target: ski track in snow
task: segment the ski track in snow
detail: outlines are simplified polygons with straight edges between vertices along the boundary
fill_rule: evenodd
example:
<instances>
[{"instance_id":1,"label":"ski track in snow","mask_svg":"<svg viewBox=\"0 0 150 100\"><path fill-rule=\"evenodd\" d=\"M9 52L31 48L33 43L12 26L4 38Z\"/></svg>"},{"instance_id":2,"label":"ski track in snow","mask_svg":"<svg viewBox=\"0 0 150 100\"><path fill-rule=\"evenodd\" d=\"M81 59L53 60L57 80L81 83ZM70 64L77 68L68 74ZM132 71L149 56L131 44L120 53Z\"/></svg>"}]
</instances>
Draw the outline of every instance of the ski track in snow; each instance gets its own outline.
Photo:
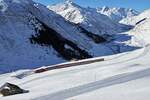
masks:
<instances>
[{"instance_id":1,"label":"ski track in snow","mask_svg":"<svg viewBox=\"0 0 150 100\"><path fill-rule=\"evenodd\" d=\"M77 95L92 91L94 91L94 90L106 87L113 85L115 85L123 83L134 80L142 78L148 76L150 76L150 68L145 69L140 71L137 71L132 73L128 73L116 75L105 79L101 80L91 83L86 84L81 86L71 88L54 93L44 96L34 99L35 100L48 100L48 98L51 98L51 100L63 100L70 97L77 96ZM142 53L135 57L124 61L120 61L119 63L117 62L118 63L113 63L113 65L118 64L120 64L128 61L135 60L139 58L141 58L145 56L149 53L150 47L149 45L147 45L144 50L143 53ZM78 72L85 70L96 69L94 68L99 68L99 66L95 66L97 67L92 67L86 68L88 67L81 69L83 68L73 70L69 71L71 70L65 72L53 74L53 76L64 74L69 74L70 72L70 74ZM41 78L45 78L50 76L48 75L46 76L45 76L32 80L33 81L37 80ZM109 64L107 65L103 65L101 66L100 64L101 68L103 66L108 66ZM121 56L116 59L118 59L123 56ZM27 81L29 82L25 82L28 83L32 81ZM110 65L112 65L111 63ZM24 82L23 84L25 84Z\"/></svg>"},{"instance_id":2,"label":"ski track in snow","mask_svg":"<svg viewBox=\"0 0 150 100\"><path fill-rule=\"evenodd\" d=\"M119 84L134 80L148 76L150 76L150 68L140 71L138 71L136 72L123 74L110 77L103 80L98 81L91 83L76 87L67 89L62 91L61 91L48 95L33 99L34 100L48 100L50 98L52 100L62 100L66 99L70 97L76 96L81 94L93 91L101 88L108 87L110 86Z\"/></svg>"}]
</instances>

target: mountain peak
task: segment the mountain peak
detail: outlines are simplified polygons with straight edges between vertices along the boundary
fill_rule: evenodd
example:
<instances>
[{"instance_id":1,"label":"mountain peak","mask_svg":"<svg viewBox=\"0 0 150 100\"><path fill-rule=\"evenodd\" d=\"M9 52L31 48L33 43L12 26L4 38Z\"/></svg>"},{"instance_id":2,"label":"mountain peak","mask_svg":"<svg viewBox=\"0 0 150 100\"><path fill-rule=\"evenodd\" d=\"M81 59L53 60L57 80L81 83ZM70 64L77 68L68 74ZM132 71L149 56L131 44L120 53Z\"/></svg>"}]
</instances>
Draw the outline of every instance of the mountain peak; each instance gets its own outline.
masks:
<instances>
[{"instance_id":1,"label":"mountain peak","mask_svg":"<svg viewBox=\"0 0 150 100\"><path fill-rule=\"evenodd\" d=\"M66 0L65 2L57 4L50 6L48 6L49 9L57 13L58 14L62 15L60 16L65 16L67 20L71 20L71 22L74 22L79 23L83 21L83 15L80 13L82 13L82 9L85 9L79 6L79 5L75 3L71 0Z\"/></svg>"},{"instance_id":2,"label":"mountain peak","mask_svg":"<svg viewBox=\"0 0 150 100\"><path fill-rule=\"evenodd\" d=\"M108 11L109 9L109 7L107 6L103 6L102 9L102 11Z\"/></svg>"},{"instance_id":3,"label":"mountain peak","mask_svg":"<svg viewBox=\"0 0 150 100\"><path fill-rule=\"evenodd\" d=\"M66 5L64 6L71 7L69 6L76 8L80 8L82 7L77 4L72 0L64 0L66 1L62 4L60 5Z\"/></svg>"},{"instance_id":4,"label":"mountain peak","mask_svg":"<svg viewBox=\"0 0 150 100\"><path fill-rule=\"evenodd\" d=\"M65 0L65 3L70 4L74 3L73 2L73 0Z\"/></svg>"}]
</instances>

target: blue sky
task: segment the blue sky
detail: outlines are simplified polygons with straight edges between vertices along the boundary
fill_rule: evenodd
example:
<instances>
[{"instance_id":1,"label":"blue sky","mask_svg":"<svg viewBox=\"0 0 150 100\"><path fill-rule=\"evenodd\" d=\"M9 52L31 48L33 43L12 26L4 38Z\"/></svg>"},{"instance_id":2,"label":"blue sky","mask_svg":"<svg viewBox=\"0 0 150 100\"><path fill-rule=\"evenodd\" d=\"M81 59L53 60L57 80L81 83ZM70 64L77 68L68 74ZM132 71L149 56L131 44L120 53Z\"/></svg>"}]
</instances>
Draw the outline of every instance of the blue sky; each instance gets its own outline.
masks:
<instances>
[{"instance_id":1,"label":"blue sky","mask_svg":"<svg viewBox=\"0 0 150 100\"><path fill-rule=\"evenodd\" d=\"M150 7L150 0L75 0L73 1L82 6L88 7L86 6L95 7L100 7L104 6L115 7L120 7L131 8L135 9L139 11L144 11L142 10L149 9ZM63 0L35 0L33 1L37 1L45 5L49 5L54 4L65 1Z\"/></svg>"}]
</instances>

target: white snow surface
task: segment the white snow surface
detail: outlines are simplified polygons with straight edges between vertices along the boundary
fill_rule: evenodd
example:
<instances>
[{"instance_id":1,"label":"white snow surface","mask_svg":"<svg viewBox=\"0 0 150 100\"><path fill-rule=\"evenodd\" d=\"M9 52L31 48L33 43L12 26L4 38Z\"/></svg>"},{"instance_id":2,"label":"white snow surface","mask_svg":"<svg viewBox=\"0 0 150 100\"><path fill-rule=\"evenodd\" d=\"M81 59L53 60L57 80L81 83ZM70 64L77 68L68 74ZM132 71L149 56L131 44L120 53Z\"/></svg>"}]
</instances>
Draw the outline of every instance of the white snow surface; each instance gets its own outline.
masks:
<instances>
[{"instance_id":1,"label":"white snow surface","mask_svg":"<svg viewBox=\"0 0 150 100\"><path fill-rule=\"evenodd\" d=\"M142 47L150 43L150 18L148 18L146 19L140 23L136 25L133 29L126 33L127 34L133 35L132 36L132 37L130 41L130 45L131 44L135 46L138 45L139 46L140 45Z\"/></svg>"},{"instance_id":2,"label":"white snow surface","mask_svg":"<svg viewBox=\"0 0 150 100\"><path fill-rule=\"evenodd\" d=\"M23 71L22 71L11 73L0 75L0 85L4 84L6 82L10 82L18 85L24 89L31 91L29 93L11 96L5 97L0 97L0 100L64 100L64 99L68 100L72 99L79 100L103 99L108 100L114 100L118 99L125 100L149 100L150 96L149 94L150 90L150 84L149 86L150 78L150 69L149 65L150 51L150 46L148 45L143 48L132 52L128 52L121 54L110 56L105 56L105 61L86 65L79 66L75 66L71 68L59 69L42 73L40 74L33 74L29 76L27 76L22 79L18 79L14 77L10 77L18 73L23 73Z\"/></svg>"}]
</instances>

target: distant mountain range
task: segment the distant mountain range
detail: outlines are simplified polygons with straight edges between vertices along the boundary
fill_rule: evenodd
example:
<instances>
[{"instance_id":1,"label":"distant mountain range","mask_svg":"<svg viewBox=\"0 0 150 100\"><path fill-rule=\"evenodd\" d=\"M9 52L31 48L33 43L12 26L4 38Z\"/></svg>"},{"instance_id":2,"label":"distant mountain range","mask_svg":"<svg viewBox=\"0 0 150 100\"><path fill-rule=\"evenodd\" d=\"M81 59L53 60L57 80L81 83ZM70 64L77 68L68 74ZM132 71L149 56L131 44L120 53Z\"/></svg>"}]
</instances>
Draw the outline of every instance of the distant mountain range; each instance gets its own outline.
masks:
<instances>
[{"instance_id":1,"label":"distant mountain range","mask_svg":"<svg viewBox=\"0 0 150 100\"><path fill-rule=\"evenodd\" d=\"M117 8L113 7L115 8L111 8L109 7L105 6L101 8L97 8L97 12L98 12L107 16L111 19L116 22L118 22L125 18L128 18L139 15L139 12L133 9L129 8L130 9L126 8Z\"/></svg>"}]
</instances>

